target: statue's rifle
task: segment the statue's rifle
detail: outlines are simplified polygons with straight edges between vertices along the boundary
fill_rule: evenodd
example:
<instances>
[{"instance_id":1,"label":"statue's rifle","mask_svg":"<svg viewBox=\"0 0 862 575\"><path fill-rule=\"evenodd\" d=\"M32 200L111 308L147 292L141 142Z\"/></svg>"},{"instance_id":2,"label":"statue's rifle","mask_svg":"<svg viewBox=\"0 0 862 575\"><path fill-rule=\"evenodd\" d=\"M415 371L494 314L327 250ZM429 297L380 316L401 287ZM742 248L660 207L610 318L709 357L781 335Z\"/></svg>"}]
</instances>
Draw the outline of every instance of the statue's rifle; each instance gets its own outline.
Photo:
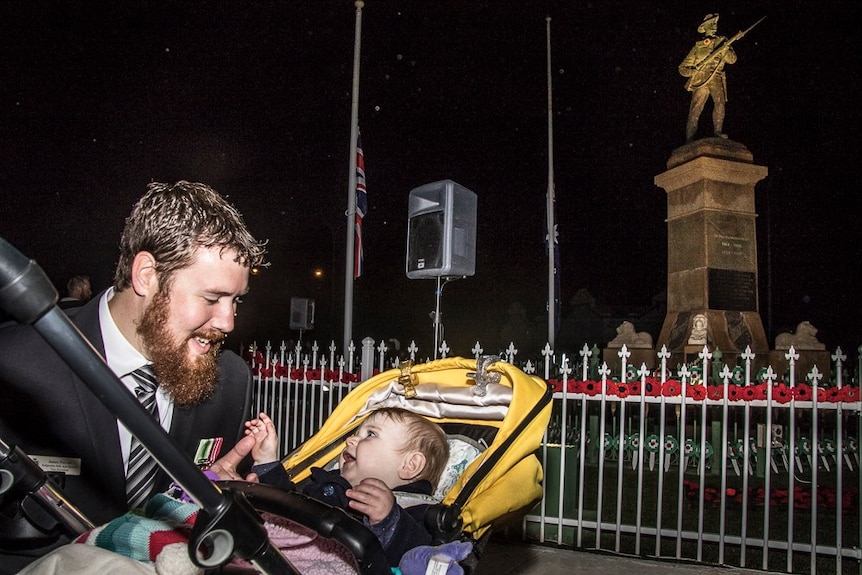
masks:
<instances>
[{"instance_id":1,"label":"statue's rifle","mask_svg":"<svg viewBox=\"0 0 862 575\"><path fill-rule=\"evenodd\" d=\"M749 32L766 18L766 15L744 30L739 32L732 37L721 44L706 57L694 67L695 71L689 78L686 84L686 89L690 91L700 87L708 83L718 70L719 66L716 66L705 80L696 85L693 84L698 72L702 71L708 64L717 58L723 59L731 44L745 36Z\"/></svg>"}]
</instances>

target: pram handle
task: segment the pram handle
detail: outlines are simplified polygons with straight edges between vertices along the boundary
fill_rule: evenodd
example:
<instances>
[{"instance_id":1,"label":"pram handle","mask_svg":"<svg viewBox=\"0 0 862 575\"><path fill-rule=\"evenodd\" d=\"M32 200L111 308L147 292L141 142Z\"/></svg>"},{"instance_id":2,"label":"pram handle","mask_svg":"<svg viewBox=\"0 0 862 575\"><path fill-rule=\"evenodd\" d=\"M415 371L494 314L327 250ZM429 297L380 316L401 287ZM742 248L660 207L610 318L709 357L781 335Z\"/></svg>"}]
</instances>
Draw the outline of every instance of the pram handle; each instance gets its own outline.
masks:
<instances>
[{"instance_id":1,"label":"pram handle","mask_svg":"<svg viewBox=\"0 0 862 575\"><path fill-rule=\"evenodd\" d=\"M60 489L54 485L42 468L17 446L10 446L0 437L0 496L11 491L23 494L22 507L27 508L26 501L29 499L34 501L72 534L79 535L96 527L89 519L68 501Z\"/></svg>"},{"instance_id":2,"label":"pram handle","mask_svg":"<svg viewBox=\"0 0 862 575\"><path fill-rule=\"evenodd\" d=\"M256 557L265 557L268 564L266 573L296 574L295 570L271 543L261 521L244 497L228 497L210 481L167 433L148 414L133 395L129 393L96 350L57 305L58 292L35 260L30 260L0 236L0 307L20 323L30 323L36 330L109 410L139 439L160 465L205 511L204 516L235 519L237 523L227 525L217 522L222 532L230 535L231 550L225 560L229 559L235 550L239 553L251 552L258 555L237 555L256 564Z\"/></svg>"}]
</instances>

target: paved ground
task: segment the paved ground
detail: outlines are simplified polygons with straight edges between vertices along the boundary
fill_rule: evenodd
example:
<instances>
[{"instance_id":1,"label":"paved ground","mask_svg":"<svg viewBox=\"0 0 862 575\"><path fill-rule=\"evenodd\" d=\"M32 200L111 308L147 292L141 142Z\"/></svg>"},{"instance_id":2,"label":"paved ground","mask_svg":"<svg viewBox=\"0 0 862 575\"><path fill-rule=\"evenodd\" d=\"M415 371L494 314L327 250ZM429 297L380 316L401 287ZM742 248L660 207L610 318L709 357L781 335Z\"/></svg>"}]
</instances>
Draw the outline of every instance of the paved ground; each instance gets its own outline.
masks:
<instances>
[{"instance_id":1,"label":"paved ground","mask_svg":"<svg viewBox=\"0 0 862 575\"><path fill-rule=\"evenodd\" d=\"M594 552L585 552L540 545L532 545L521 542L492 538L474 575L568 575L572 573L596 575L636 575L646 573L657 575L766 575L763 571L717 566L707 566L700 564L647 559Z\"/></svg>"}]
</instances>

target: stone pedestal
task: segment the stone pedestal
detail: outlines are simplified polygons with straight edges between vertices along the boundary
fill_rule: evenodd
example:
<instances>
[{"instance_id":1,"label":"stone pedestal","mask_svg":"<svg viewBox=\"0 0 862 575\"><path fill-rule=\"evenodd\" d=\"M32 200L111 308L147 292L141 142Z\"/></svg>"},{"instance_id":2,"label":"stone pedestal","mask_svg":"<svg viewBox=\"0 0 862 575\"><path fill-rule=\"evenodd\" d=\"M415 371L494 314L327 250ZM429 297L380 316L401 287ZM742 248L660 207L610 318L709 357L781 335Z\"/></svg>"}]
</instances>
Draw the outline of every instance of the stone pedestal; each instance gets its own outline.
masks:
<instances>
[{"instance_id":1,"label":"stone pedestal","mask_svg":"<svg viewBox=\"0 0 862 575\"><path fill-rule=\"evenodd\" d=\"M708 322L708 345L710 349L718 348L724 353L725 363L734 364L735 357L748 347L765 361L769 349L759 312L756 240L755 184L768 174L767 168L753 164L753 156L743 144L720 138L705 138L675 149L667 163L668 170L655 177L655 184L667 192L668 258L667 314L655 348L666 346L677 361L683 359L691 332L693 316L704 314Z\"/></svg>"}]
</instances>

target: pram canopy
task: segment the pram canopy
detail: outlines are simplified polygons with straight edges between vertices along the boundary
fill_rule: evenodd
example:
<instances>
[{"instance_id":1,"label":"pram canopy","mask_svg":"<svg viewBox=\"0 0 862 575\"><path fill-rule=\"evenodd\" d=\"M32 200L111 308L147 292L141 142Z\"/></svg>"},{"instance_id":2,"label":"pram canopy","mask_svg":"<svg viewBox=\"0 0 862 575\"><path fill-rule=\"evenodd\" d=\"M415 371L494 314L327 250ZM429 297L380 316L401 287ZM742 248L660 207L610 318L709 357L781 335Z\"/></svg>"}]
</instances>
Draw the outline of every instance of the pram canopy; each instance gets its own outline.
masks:
<instances>
[{"instance_id":1,"label":"pram canopy","mask_svg":"<svg viewBox=\"0 0 862 575\"><path fill-rule=\"evenodd\" d=\"M309 477L311 468L331 466L344 446L345 441L371 411L384 407L399 407L420 414L441 425L450 436L464 436L486 447L445 490L437 512L445 514L437 540L442 543L456 535L476 540L501 519L530 508L541 499L543 472L536 454L551 415L551 391L544 380L526 373L495 356L483 356L478 359L453 357L416 365L404 361L399 368L383 372L367 380L348 394L335 408L318 432L282 460L292 480L298 484Z\"/></svg>"}]
</instances>

